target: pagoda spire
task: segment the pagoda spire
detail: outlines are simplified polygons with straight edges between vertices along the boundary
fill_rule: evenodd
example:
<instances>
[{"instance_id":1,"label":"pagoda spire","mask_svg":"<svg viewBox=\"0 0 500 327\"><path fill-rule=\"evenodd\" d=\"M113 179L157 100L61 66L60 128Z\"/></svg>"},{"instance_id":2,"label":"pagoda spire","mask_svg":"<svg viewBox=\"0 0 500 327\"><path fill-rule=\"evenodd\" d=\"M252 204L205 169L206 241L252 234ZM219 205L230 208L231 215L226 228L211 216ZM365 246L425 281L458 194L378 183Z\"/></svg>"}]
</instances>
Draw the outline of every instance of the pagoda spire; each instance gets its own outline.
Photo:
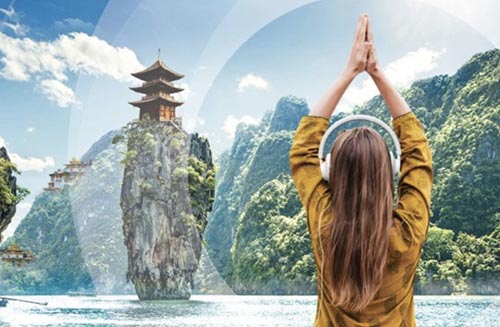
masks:
<instances>
[{"instance_id":1,"label":"pagoda spire","mask_svg":"<svg viewBox=\"0 0 500 327\"><path fill-rule=\"evenodd\" d=\"M157 61L147 68L131 75L145 82L140 86L129 88L136 92L145 94L140 100L129 102L133 106L140 108L139 118L142 120L148 115L151 120L162 121L171 121L181 128L181 117L176 117L175 112L177 107L184 103L179 101L171 95L184 90L180 87L176 86L172 82L185 76L176 72L170 68L161 61L161 51L158 47L158 57Z\"/></svg>"}]
</instances>

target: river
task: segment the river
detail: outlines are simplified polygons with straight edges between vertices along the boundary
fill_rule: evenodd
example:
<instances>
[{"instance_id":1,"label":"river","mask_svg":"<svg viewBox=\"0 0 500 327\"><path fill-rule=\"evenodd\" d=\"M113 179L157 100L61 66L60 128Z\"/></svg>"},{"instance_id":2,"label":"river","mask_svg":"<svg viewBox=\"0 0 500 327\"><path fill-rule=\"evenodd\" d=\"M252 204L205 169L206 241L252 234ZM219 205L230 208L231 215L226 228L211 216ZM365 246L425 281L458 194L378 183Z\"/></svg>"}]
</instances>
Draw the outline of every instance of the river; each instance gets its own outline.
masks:
<instances>
[{"instance_id":1,"label":"river","mask_svg":"<svg viewBox=\"0 0 500 327\"><path fill-rule=\"evenodd\" d=\"M220 327L253 326L284 326L311 327L316 309L316 296L247 296L225 295L192 295L190 300L176 301L139 301L136 296L108 296L86 297L51 296L17 296L16 298L35 301L48 302L48 306L43 306L11 301L7 307L0 309L0 326L173 326L177 327L192 326ZM418 327L500 326L500 296L415 296L415 309Z\"/></svg>"}]
</instances>

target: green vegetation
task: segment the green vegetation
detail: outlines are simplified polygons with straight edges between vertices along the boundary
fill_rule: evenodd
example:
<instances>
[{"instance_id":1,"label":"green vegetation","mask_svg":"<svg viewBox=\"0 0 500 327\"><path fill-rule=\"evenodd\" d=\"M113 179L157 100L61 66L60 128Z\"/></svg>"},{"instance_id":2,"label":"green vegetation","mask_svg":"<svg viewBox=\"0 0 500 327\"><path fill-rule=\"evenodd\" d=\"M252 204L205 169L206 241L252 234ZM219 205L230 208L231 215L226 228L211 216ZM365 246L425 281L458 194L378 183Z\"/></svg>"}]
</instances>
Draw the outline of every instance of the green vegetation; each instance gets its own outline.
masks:
<instances>
[{"instance_id":1,"label":"green vegetation","mask_svg":"<svg viewBox=\"0 0 500 327\"><path fill-rule=\"evenodd\" d=\"M500 225L489 235L478 237L461 232L456 234L451 230L444 229L434 226L430 227L417 272L418 276L415 287L416 293L424 294L500 294Z\"/></svg>"},{"instance_id":2,"label":"green vegetation","mask_svg":"<svg viewBox=\"0 0 500 327\"><path fill-rule=\"evenodd\" d=\"M414 82L411 87L403 91L403 96L424 126L433 152L434 175L431 226L419 265L415 286L416 294L500 294L500 288L500 164L500 92L500 50L495 49L474 56L452 76L442 75ZM293 190L284 193L285 180L281 174L289 174L288 152L294 132L301 117L309 112L304 100L289 96L280 100L274 112L267 112L259 126L239 124L231 150L221 155L214 209L210 217L206 235L210 258L227 283L239 293L270 293L274 294L307 293L315 288L314 260L306 254L310 253L310 241L301 204L291 199L296 195ZM357 106L353 112L373 115L389 123L390 114L382 98L377 95L362 106ZM340 114L332 117L332 123L344 115Z\"/></svg>"},{"instance_id":3,"label":"green vegetation","mask_svg":"<svg viewBox=\"0 0 500 327\"><path fill-rule=\"evenodd\" d=\"M234 243L231 249L232 261L235 267L234 278L235 291L239 293L258 294L313 294L315 290L315 284L316 274L305 214L303 210L298 211L300 202L293 182L288 174L280 174L277 178L265 184L252 196L239 220Z\"/></svg>"},{"instance_id":4,"label":"green vegetation","mask_svg":"<svg viewBox=\"0 0 500 327\"><path fill-rule=\"evenodd\" d=\"M191 196L191 207L195 218L195 223L199 232L203 233L205 229L207 222L205 215L200 215L200 213L204 213L209 207L211 210L214 199L215 181L216 167L208 167L207 163L194 156L190 156L187 169L187 173L190 196ZM182 169L181 176L186 176L186 170ZM176 168L180 170L182 168Z\"/></svg>"},{"instance_id":5,"label":"green vegetation","mask_svg":"<svg viewBox=\"0 0 500 327\"><path fill-rule=\"evenodd\" d=\"M18 172L16 168L15 164L8 160L0 157L0 211L7 211L10 207L18 202L16 194L12 191L10 183L9 185L9 180L12 172Z\"/></svg>"},{"instance_id":6,"label":"green vegetation","mask_svg":"<svg viewBox=\"0 0 500 327\"><path fill-rule=\"evenodd\" d=\"M0 263L0 289L7 294L62 294L69 290L81 287L92 289L93 285L90 276L85 268L80 246L74 225L70 199L68 194L70 190L66 189L62 192L44 192L37 197L29 213L16 230L15 235L7 240L5 245L17 242L21 247L29 250L35 254L37 260L27 265L19 267L3 262Z\"/></svg>"},{"instance_id":7,"label":"green vegetation","mask_svg":"<svg viewBox=\"0 0 500 327\"><path fill-rule=\"evenodd\" d=\"M7 211L11 206L15 205L23 200L30 193L28 189L17 185L15 187L14 193L10 184L9 181L13 173L20 174L16 167L14 163L4 158L0 158L0 211Z\"/></svg>"},{"instance_id":8,"label":"green vegetation","mask_svg":"<svg viewBox=\"0 0 500 327\"><path fill-rule=\"evenodd\" d=\"M0 244L3 240L2 232L7 228L15 214L16 210L16 205L20 202L30 193L28 189L18 186L17 181L16 174L20 174L14 163L10 161L6 147L0 147Z\"/></svg>"}]
</instances>

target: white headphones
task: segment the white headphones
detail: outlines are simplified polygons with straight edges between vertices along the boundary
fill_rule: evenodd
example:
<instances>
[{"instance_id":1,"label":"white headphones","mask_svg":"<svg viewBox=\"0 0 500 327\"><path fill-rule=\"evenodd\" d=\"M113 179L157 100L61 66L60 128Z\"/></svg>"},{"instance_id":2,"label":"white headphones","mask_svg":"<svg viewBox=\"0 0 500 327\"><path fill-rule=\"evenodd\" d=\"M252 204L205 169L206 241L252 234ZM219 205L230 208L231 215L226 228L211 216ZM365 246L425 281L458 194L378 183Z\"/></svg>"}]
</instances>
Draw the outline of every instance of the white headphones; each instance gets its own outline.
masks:
<instances>
[{"instance_id":1,"label":"white headphones","mask_svg":"<svg viewBox=\"0 0 500 327\"><path fill-rule=\"evenodd\" d=\"M393 130L389 126L379 119L372 116L359 114L355 115L348 116L337 121L326 131L322 139L320 144L318 156L320 160L320 167L322 176L324 180L329 181L330 163L330 156L331 148L325 158L324 153L324 146L329 135L339 127L344 124L351 121L369 121L375 123L383 128L388 132L392 139L396 149L396 159L393 154L389 149L390 157L391 157L392 171L394 177L398 176L400 169L401 153L401 149L400 145L399 140Z\"/></svg>"}]
</instances>

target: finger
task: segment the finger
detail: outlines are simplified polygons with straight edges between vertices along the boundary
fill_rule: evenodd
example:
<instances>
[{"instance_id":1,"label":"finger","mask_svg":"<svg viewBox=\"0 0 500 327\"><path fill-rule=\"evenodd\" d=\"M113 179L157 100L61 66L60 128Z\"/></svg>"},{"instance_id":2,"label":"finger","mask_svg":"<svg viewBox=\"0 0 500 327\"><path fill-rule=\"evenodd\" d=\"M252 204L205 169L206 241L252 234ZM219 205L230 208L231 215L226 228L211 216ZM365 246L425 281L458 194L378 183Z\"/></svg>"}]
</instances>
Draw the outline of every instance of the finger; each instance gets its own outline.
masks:
<instances>
[{"instance_id":1,"label":"finger","mask_svg":"<svg viewBox=\"0 0 500 327\"><path fill-rule=\"evenodd\" d=\"M373 46L373 43L372 43L368 41L364 41L363 44L363 46L364 50L368 52Z\"/></svg>"},{"instance_id":2,"label":"finger","mask_svg":"<svg viewBox=\"0 0 500 327\"><path fill-rule=\"evenodd\" d=\"M359 31L357 40L358 42L362 42L365 40L366 36L366 32L367 18L365 14L362 18L362 20L360 28L360 33Z\"/></svg>"},{"instance_id":3,"label":"finger","mask_svg":"<svg viewBox=\"0 0 500 327\"><path fill-rule=\"evenodd\" d=\"M359 34L361 33L361 29L363 17L364 16L360 15L356 28L355 34L354 41L357 41L359 38Z\"/></svg>"},{"instance_id":4,"label":"finger","mask_svg":"<svg viewBox=\"0 0 500 327\"><path fill-rule=\"evenodd\" d=\"M373 37L372 30L371 21L368 17L367 28L367 35L366 40L370 42L373 42Z\"/></svg>"},{"instance_id":5,"label":"finger","mask_svg":"<svg viewBox=\"0 0 500 327\"><path fill-rule=\"evenodd\" d=\"M369 54L369 58L370 62L375 62L376 60L376 51L374 46L373 45L370 49Z\"/></svg>"}]
</instances>

